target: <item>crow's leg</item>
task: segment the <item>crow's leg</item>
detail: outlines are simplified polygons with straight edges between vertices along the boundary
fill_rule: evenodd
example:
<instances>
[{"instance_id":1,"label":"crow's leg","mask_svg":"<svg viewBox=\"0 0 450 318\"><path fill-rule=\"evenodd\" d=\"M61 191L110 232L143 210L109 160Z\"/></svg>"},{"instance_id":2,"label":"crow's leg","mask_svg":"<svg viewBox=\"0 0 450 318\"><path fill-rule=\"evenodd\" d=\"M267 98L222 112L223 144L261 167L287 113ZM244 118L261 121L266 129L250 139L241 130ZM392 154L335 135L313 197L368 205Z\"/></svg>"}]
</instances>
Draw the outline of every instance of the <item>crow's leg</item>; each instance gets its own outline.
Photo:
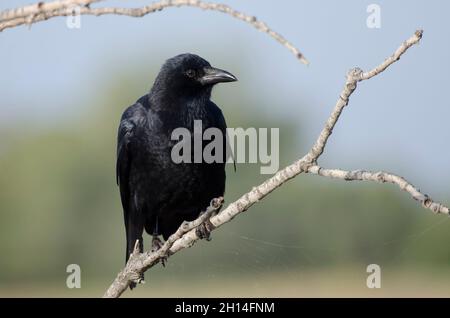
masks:
<instances>
[{"instance_id":1,"label":"crow's leg","mask_svg":"<svg viewBox=\"0 0 450 318\"><path fill-rule=\"evenodd\" d=\"M152 239L152 252L156 252L157 251L163 246L163 242L161 240L158 235L154 235ZM167 262L167 257L166 255L160 258L161 262L161 263L165 268L165 266Z\"/></svg>"},{"instance_id":2,"label":"crow's leg","mask_svg":"<svg viewBox=\"0 0 450 318\"><path fill-rule=\"evenodd\" d=\"M158 217L156 217L155 224L155 226L152 237L152 250L150 251L154 252L158 251L163 245L163 243L159 237L158 224ZM161 264L165 267L167 260L167 256L163 256L165 257L161 257Z\"/></svg>"}]
</instances>

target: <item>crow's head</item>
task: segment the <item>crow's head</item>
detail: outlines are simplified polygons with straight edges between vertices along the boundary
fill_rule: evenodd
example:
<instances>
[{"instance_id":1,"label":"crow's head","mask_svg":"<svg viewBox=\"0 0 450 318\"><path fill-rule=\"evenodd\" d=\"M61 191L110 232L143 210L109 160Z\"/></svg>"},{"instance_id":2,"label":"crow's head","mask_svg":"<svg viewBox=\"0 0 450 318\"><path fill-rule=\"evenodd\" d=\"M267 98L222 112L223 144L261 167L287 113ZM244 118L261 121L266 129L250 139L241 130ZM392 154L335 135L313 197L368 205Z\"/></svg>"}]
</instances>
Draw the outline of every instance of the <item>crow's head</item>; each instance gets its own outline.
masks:
<instances>
[{"instance_id":1,"label":"crow's head","mask_svg":"<svg viewBox=\"0 0 450 318\"><path fill-rule=\"evenodd\" d=\"M209 62L198 56L193 54L185 53L187 54L181 54L167 60L161 69L156 79L154 89L165 90L169 89L173 93L181 95L191 95L200 94L203 92L210 93L213 85L222 82L230 82L237 81L237 78L229 72L216 68L212 67Z\"/></svg>"}]
</instances>

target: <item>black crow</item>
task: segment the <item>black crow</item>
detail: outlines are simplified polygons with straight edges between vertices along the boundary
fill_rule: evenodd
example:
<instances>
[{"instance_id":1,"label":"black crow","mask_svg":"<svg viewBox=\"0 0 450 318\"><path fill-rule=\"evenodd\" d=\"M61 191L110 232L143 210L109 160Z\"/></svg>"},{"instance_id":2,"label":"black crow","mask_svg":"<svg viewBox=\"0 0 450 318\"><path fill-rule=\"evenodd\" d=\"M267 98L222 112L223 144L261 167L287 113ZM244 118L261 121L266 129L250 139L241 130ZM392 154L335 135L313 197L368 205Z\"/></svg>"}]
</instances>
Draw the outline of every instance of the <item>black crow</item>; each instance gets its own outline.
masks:
<instances>
[{"instance_id":1,"label":"black crow","mask_svg":"<svg viewBox=\"0 0 450 318\"><path fill-rule=\"evenodd\" d=\"M195 120L201 120L203 130L212 127L219 128L223 135L225 146L226 124L221 109L210 100L212 88L216 83L237 81L236 77L228 72L212 67L205 59L193 54L181 54L166 61L158 74L149 94L144 95L134 104L126 109L122 116L118 132L117 162L116 171L123 209L126 232L126 261L131 253L137 239L143 252L142 236L143 230L153 237L152 246L157 248L162 243L158 239L159 234L166 240L185 221L194 220L209 204L211 199L223 196L225 189L225 153L223 162L207 163L175 163L171 157L172 148L178 141L171 138L173 129L184 127L193 133Z\"/></svg>"}]
</instances>

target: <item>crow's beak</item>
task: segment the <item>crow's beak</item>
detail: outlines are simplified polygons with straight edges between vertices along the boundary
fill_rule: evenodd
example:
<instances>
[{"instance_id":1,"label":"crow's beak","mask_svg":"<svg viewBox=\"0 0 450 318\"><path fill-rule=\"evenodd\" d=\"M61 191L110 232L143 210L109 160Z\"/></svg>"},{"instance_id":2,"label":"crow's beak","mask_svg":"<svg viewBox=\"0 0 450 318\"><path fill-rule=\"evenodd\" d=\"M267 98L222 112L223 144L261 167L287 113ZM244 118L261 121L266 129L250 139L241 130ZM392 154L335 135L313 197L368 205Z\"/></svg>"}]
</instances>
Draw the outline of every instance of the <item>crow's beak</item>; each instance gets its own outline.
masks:
<instances>
[{"instance_id":1,"label":"crow's beak","mask_svg":"<svg viewBox=\"0 0 450 318\"><path fill-rule=\"evenodd\" d=\"M203 85L211 85L222 82L233 82L238 80L235 76L228 72L223 70L211 67L208 67L204 69L205 74L200 78L200 83Z\"/></svg>"}]
</instances>

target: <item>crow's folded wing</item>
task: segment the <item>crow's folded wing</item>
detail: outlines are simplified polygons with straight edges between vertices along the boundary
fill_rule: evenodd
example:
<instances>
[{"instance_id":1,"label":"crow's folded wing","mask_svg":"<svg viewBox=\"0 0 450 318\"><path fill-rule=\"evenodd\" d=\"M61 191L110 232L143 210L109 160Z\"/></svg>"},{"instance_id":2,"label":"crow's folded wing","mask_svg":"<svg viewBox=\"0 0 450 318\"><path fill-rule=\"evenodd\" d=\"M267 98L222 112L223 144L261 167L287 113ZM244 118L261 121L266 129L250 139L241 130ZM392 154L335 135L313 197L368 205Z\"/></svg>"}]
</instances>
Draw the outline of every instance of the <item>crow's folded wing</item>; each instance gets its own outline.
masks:
<instances>
[{"instance_id":1,"label":"crow's folded wing","mask_svg":"<svg viewBox=\"0 0 450 318\"><path fill-rule=\"evenodd\" d=\"M129 179L132 162L133 159L132 144L136 142L136 134L140 127L146 124L146 110L139 101L126 109L122 116L118 130L117 151L116 174L116 181L119 186L122 204L124 212L125 224L127 224L127 214L130 208L130 202L131 196Z\"/></svg>"}]
</instances>

